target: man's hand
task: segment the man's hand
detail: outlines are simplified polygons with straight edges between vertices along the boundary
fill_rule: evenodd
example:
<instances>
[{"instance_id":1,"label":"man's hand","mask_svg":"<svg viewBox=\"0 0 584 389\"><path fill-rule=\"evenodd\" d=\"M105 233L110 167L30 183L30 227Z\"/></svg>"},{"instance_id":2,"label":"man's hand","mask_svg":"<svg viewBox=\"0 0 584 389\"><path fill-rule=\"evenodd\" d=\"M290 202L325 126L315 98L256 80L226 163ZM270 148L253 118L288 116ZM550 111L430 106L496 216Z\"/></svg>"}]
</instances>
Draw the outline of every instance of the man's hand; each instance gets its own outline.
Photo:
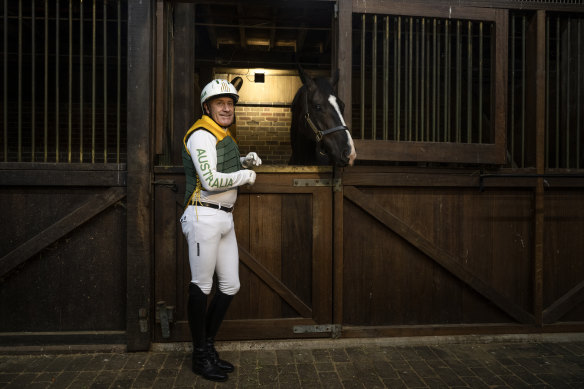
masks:
<instances>
[{"instance_id":1,"label":"man's hand","mask_svg":"<svg viewBox=\"0 0 584 389\"><path fill-rule=\"evenodd\" d=\"M256 172L252 170L249 170L245 172L249 174L248 175L247 184L252 185L255 183L256 177Z\"/></svg>"},{"instance_id":2,"label":"man's hand","mask_svg":"<svg viewBox=\"0 0 584 389\"><path fill-rule=\"evenodd\" d=\"M262 162L258 155L254 152L249 152L246 156L242 162L242 166L245 168L249 168L253 166L259 166L263 163Z\"/></svg>"}]
</instances>

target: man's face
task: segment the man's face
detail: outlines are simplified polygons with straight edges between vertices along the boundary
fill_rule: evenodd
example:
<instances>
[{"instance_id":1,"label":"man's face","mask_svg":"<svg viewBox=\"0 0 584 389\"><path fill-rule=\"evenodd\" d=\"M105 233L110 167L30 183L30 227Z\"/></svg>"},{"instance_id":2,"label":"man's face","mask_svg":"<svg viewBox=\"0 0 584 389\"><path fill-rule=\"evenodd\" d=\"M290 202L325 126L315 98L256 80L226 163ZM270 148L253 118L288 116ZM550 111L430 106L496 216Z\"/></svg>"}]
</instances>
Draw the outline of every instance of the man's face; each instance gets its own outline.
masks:
<instances>
[{"instance_id":1,"label":"man's face","mask_svg":"<svg viewBox=\"0 0 584 389\"><path fill-rule=\"evenodd\" d=\"M206 103L209 110L209 114L214 120L218 124L223 127L229 127L233 123L234 115L234 103L232 98L228 97L217 97Z\"/></svg>"}]
</instances>

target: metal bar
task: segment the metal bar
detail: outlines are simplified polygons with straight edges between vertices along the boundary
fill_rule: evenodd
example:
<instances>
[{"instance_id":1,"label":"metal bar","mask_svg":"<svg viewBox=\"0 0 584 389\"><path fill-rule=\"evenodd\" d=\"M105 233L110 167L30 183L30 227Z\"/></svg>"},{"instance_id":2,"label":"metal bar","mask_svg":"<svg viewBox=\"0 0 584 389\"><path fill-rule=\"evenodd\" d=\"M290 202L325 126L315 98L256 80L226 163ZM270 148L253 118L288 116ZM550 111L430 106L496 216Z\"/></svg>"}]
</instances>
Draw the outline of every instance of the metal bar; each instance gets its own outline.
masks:
<instances>
[{"instance_id":1,"label":"metal bar","mask_svg":"<svg viewBox=\"0 0 584 389\"><path fill-rule=\"evenodd\" d=\"M383 132L382 139L387 141L388 137L389 103L389 16L384 16L385 26L385 31L383 45L383 112Z\"/></svg>"},{"instance_id":2,"label":"metal bar","mask_svg":"<svg viewBox=\"0 0 584 389\"><path fill-rule=\"evenodd\" d=\"M365 44L364 46L365 38L365 19L366 15L362 13L362 20L361 43L361 51L360 72L361 72L360 85L360 138L364 140L364 124L365 116L364 112L365 106L364 102L365 86Z\"/></svg>"},{"instance_id":3,"label":"metal bar","mask_svg":"<svg viewBox=\"0 0 584 389\"><path fill-rule=\"evenodd\" d=\"M437 76L437 70L439 73L439 51L437 48L437 44L439 41L439 39L437 43L437 21L435 17L433 20L433 67L432 98L433 103L432 106L432 141L436 141L437 119L438 104L437 97L437 81L439 76Z\"/></svg>"},{"instance_id":4,"label":"metal bar","mask_svg":"<svg viewBox=\"0 0 584 389\"><path fill-rule=\"evenodd\" d=\"M408 114L408 122L407 126L408 134L408 140L411 141L412 139L412 115L413 107L412 98L413 94L412 83L412 77L413 71L412 67L413 59L413 19L411 16L409 19L408 60L408 88L407 92L408 100L407 110Z\"/></svg>"},{"instance_id":5,"label":"metal bar","mask_svg":"<svg viewBox=\"0 0 584 389\"><path fill-rule=\"evenodd\" d=\"M510 151L509 149L512 165L515 161L514 155L515 147L515 90L516 68L515 41L516 21L516 16L512 14L511 19L511 67L510 98L511 104L510 111Z\"/></svg>"},{"instance_id":6,"label":"metal bar","mask_svg":"<svg viewBox=\"0 0 584 389\"><path fill-rule=\"evenodd\" d=\"M92 100L91 116L92 114L91 125L92 130L91 139L92 139L91 144L91 163L95 163L96 134L95 120L96 118L96 92L95 94L96 88L96 4L97 0L94 0L92 7L92 82L91 86Z\"/></svg>"},{"instance_id":7,"label":"metal bar","mask_svg":"<svg viewBox=\"0 0 584 389\"><path fill-rule=\"evenodd\" d=\"M436 118L435 125L436 123L435 132L435 136L434 140L439 142L441 138L441 134L440 123L442 123L441 112L440 106L444 103L440 101L441 94L440 91L440 83L442 79L442 70L440 58L442 54L442 50L445 50L441 46L441 39L437 39L437 54L435 59L436 79L435 77L436 89L436 105L435 112Z\"/></svg>"},{"instance_id":8,"label":"metal bar","mask_svg":"<svg viewBox=\"0 0 584 389\"><path fill-rule=\"evenodd\" d=\"M397 103L397 90L399 81L398 76L398 55L397 51L398 39L397 23L394 17L394 29L393 40L394 44L393 49L394 49L393 62L394 65L393 70L393 116L393 140L397 140L396 135L398 123L397 118L398 114Z\"/></svg>"},{"instance_id":9,"label":"metal bar","mask_svg":"<svg viewBox=\"0 0 584 389\"><path fill-rule=\"evenodd\" d=\"M17 149L17 161L20 162L22 161L22 0L19 0L18 9L18 47L17 51L18 61L18 108L17 106L18 113L17 124L18 122L17 134L18 138Z\"/></svg>"},{"instance_id":10,"label":"metal bar","mask_svg":"<svg viewBox=\"0 0 584 389\"><path fill-rule=\"evenodd\" d=\"M555 157L555 166L553 167L559 168L560 136L560 92L560 48L561 44L560 29L560 18L559 15L556 19L557 22L556 27L556 35L557 39L556 52L556 111L556 127L555 146L556 150Z\"/></svg>"},{"instance_id":11,"label":"metal bar","mask_svg":"<svg viewBox=\"0 0 584 389\"><path fill-rule=\"evenodd\" d=\"M546 86L545 111L546 109L545 140L545 167L548 168L549 166L550 136L549 104L550 86L550 65L549 61L550 53L550 24L549 17L546 17L546 64L545 68Z\"/></svg>"},{"instance_id":12,"label":"metal bar","mask_svg":"<svg viewBox=\"0 0 584 389\"><path fill-rule=\"evenodd\" d=\"M461 25L461 21L459 20L457 21L456 42L456 96L455 119L456 139L456 143L461 143L461 106L462 78L462 58Z\"/></svg>"},{"instance_id":13,"label":"metal bar","mask_svg":"<svg viewBox=\"0 0 584 389\"><path fill-rule=\"evenodd\" d=\"M116 143L116 162L120 164L120 136L121 126L120 122L121 102L120 103L121 95L121 0L117 1L117 13L118 17L117 22L117 63L117 104Z\"/></svg>"},{"instance_id":14,"label":"metal bar","mask_svg":"<svg viewBox=\"0 0 584 389\"><path fill-rule=\"evenodd\" d=\"M483 101L483 92L482 88L483 82L483 22L479 22L479 76L478 89L479 87L478 96L479 100L478 107L478 143L482 143L482 133Z\"/></svg>"},{"instance_id":15,"label":"metal bar","mask_svg":"<svg viewBox=\"0 0 584 389\"><path fill-rule=\"evenodd\" d=\"M567 52L566 57L566 76L565 74L566 82L565 80L566 88L566 102L565 106L566 110L566 132L565 136L566 140L566 157L565 155L566 163L566 168L570 168L570 102L570 70L571 48L571 18L567 17L567 31L566 48Z\"/></svg>"},{"instance_id":16,"label":"metal bar","mask_svg":"<svg viewBox=\"0 0 584 389\"><path fill-rule=\"evenodd\" d=\"M449 114L448 115L449 107L449 59L450 55L449 48L450 47L449 40L449 23L450 23L447 19L445 22L444 44L445 46L445 58L444 60L445 64L444 71L444 141L450 141Z\"/></svg>"},{"instance_id":17,"label":"metal bar","mask_svg":"<svg viewBox=\"0 0 584 389\"><path fill-rule=\"evenodd\" d=\"M401 30L402 18L401 15L398 19L398 35L397 42L398 40L397 51L397 96L397 127L396 125L397 133L395 139L397 141L399 141L401 137L401 78L402 80L401 73L401 34L402 36Z\"/></svg>"},{"instance_id":18,"label":"metal bar","mask_svg":"<svg viewBox=\"0 0 584 389\"><path fill-rule=\"evenodd\" d=\"M584 70L581 67L581 58L583 54L582 51L583 51L581 43L581 24L582 20L581 17L578 21L577 44L578 49L577 58L577 73L578 77L577 84L577 103L576 107L577 111L576 140L576 168L579 169L580 167L580 158L577 156L580 156L580 134L582 130L580 118L581 118L581 105L580 101L581 97L581 88L582 84L581 79L581 75Z\"/></svg>"},{"instance_id":19,"label":"metal bar","mask_svg":"<svg viewBox=\"0 0 584 389\"><path fill-rule=\"evenodd\" d=\"M36 146L35 142L36 118L36 93L35 89L36 83L36 37L36 30L35 26L36 22L36 5L35 0L32 0L32 10L31 17L32 21L31 30L31 95L32 104L31 121L31 162L35 162L35 150Z\"/></svg>"},{"instance_id":20,"label":"metal bar","mask_svg":"<svg viewBox=\"0 0 584 389\"><path fill-rule=\"evenodd\" d=\"M59 118L60 111L59 107L60 93L60 82L59 77L60 61L60 36L59 32L60 24L60 9L59 0L56 0L56 35L55 39L56 49L55 53L56 73L55 83L56 89L56 97L55 102L56 106L55 111L56 118L55 123L56 126L55 131L55 158L56 162L59 162L59 146L60 138L59 140L60 124Z\"/></svg>"},{"instance_id":21,"label":"metal bar","mask_svg":"<svg viewBox=\"0 0 584 389\"><path fill-rule=\"evenodd\" d=\"M44 75L44 158L44 162L48 162L48 77L48 63L49 59L48 48L48 34L49 36L48 27L49 14L48 7L48 0L45 0L45 26L44 33L45 39L44 46L45 50Z\"/></svg>"},{"instance_id":22,"label":"metal bar","mask_svg":"<svg viewBox=\"0 0 584 389\"><path fill-rule=\"evenodd\" d=\"M8 162L8 125L7 114L8 116L7 101L8 97L7 90L8 88L6 87L8 78L7 75L7 68L8 64L7 60L8 52L8 4L7 6L8 0L4 0L4 18L3 22L4 28L4 37L3 41L4 45L3 62L3 85L5 85L3 93L3 140L4 158L4 162Z\"/></svg>"},{"instance_id":23,"label":"metal bar","mask_svg":"<svg viewBox=\"0 0 584 389\"><path fill-rule=\"evenodd\" d=\"M79 60L79 106L80 104L79 113L79 149L80 155L79 160L82 164L84 157L84 87L84 27L84 14L83 1L81 1L80 6L79 29L80 29L79 36L80 47Z\"/></svg>"},{"instance_id":24,"label":"metal bar","mask_svg":"<svg viewBox=\"0 0 584 389\"><path fill-rule=\"evenodd\" d=\"M68 134L68 155L67 159L68 163L72 163L72 94L73 72L72 68L73 56L73 50L72 46L73 42L73 7L72 0L69 0L69 47L68 70Z\"/></svg>"},{"instance_id":25,"label":"metal bar","mask_svg":"<svg viewBox=\"0 0 584 389\"><path fill-rule=\"evenodd\" d=\"M524 14L522 17L522 69L521 73L522 77L521 86L522 84L521 101L521 167L525 167L525 145L526 141L525 136L525 123L526 101L526 97L525 93L526 87L526 78L525 74L527 65L526 64L526 17Z\"/></svg>"},{"instance_id":26,"label":"metal bar","mask_svg":"<svg viewBox=\"0 0 584 389\"><path fill-rule=\"evenodd\" d=\"M420 48L420 36L418 27L419 19L415 19L416 26L414 33L416 37L415 42L415 48L414 53L415 63L414 68L412 73L416 72L415 73L415 86L412 90L413 100L413 104L415 104L415 109L412 105L411 109L413 112L414 120L412 124L414 132L414 139L418 142L419 130L419 120L420 92L419 94L420 81L419 62L420 56L419 52Z\"/></svg>"},{"instance_id":27,"label":"metal bar","mask_svg":"<svg viewBox=\"0 0 584 389\"><path fill-rule=\"evenodd\" d=\"M467 107L467 143L472 143L472 115L473 111L472 102L472 69L473 63L472 59L473 55L472 44L472 22L468 20L467 54Z\"/></svg>"},{"instance_id":28,"label":"metal bar","mask_svg":"<svg viewBox=\"0 0 584 389\"><path fill-rule=\"evenodd\" d=\"M420 62L420 71L421 75L420 88L420 127L421 135L420 140L425 141L424 130L427 127L424 125L425 115L425 99L426 95L425 90L425 78L426 74L425 73L426 69L425 64L426 57L425 56L425 18L422 18L421 23L421 37L419 38L421 55Z\"/></svg>"},{"instance_id":29,"label":"metal bar","mask_svg":"<svg viewBox=\"0 0 584 389\"><path fill-rule=\"evenodd\" d=\"M372 93L371 94L372 101L371 106L371 139L374 140L376 139L376 130L377 108L377 15L373 15L372 48L372 63L371 76L372 80L371 89Z\"/></svg>"},{"instance_id":30,"label":"metal bar","mask_svg":"<svg viewBox=\"0 0 584 389\"><path fill-rule=\"evenodd\" d=\"M103 88L104 100L103 115L104 151L104 163L108 163L108 156L107 147L108 143L107 120L107 86L108 82L107 77L107 1L103 1L103 67Z\"/></svg>"}]
</instances>

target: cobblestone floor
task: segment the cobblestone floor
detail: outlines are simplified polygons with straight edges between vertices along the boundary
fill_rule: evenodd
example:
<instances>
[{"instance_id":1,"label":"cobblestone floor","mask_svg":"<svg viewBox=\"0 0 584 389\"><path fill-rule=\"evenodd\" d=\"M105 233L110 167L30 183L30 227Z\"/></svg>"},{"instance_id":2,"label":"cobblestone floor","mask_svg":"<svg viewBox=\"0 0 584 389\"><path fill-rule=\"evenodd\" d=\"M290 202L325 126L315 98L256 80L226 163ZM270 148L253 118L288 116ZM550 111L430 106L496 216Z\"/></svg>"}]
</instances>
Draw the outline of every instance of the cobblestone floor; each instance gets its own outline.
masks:
<instances>
[{"instance_id":1,"label":"cobblestone floor","mask_svg":"<svg viewBox=\"0 0 584 389\"><path fill-rule=\"evenodd\" d=\"M226 383L212 383L196 376L190 371L191 358L189 350L154 351L133 353L117 352L39 352L26 354L5 352L0 355L0 388L259 388L526 388L584 388L584 341L554 342L539 341L535 342L448 343L436 344L384 344L380 342L362 343L358 339L348 343L331 341L315 343L313 348L308 340L301 348L296 342L287 346L240 349L219 346L221 357L232 362L237 367Z\"/></svg>"}]
</instances>

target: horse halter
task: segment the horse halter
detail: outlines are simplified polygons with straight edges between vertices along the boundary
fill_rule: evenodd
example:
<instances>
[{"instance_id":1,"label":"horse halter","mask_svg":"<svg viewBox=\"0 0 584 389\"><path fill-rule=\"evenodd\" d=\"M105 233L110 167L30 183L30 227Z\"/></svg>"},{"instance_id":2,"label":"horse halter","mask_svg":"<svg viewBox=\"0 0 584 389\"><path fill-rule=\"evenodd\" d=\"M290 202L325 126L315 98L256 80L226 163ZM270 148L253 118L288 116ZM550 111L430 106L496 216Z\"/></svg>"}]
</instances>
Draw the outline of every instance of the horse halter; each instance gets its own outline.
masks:
<instances>
[{"instance_id":1,"label":"horse halter","mask_svg":"<svg viewBox=\"0 0 584 389\"><path fill-rule=\"evenodd\" d=\"M319 130L315 124L310 118L308 110L309 104L308 106L307 95L308 94L306 91L305 96L306 104L305 104L307 111L305 115L305 119L307 123L311 128L315 134L317 142L319 143L325 135L338 131L343 130L350 130L345 126L337 126L323 131Z\"/></svg>"}]
</instances>

